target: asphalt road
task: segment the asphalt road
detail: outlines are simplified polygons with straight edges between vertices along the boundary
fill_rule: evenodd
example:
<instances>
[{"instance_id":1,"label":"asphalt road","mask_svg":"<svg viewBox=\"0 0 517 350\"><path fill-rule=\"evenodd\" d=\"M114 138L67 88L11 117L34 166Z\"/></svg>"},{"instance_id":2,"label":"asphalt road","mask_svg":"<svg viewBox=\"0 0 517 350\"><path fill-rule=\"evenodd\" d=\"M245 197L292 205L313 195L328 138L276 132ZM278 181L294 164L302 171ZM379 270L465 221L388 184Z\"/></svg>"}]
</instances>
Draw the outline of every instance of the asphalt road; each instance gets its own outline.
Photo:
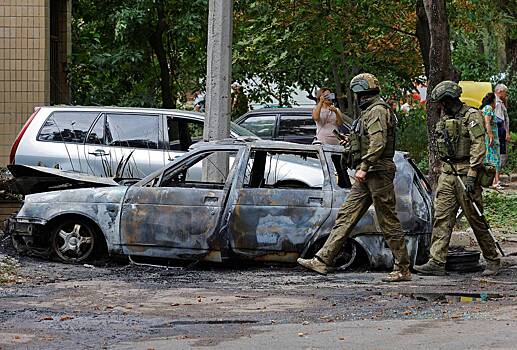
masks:
<instances>
[{"instance_id":1,"label":"asphalt road","mask_svg":"<svg viewBox=\"0 0 517 350\"><path fill-rule=\"evenodd\" d=\"M108 266L72 266L25 257L18 257L21 266L16 269L16 283L0 285L0 349L182 349L201 347L219 349L439 349L516 349L517 339L517 271L515 257L508 258L500 276L488 279L480 278L479 274L454 274L444 277L423 277L415 275L412 283L388 284L381 282L384 273L363 271L341 272L327 276L316 275L293 266L242 265L237 266L199 265L191 267L156 268L113 263ZM485 292L488 300L471 302L466 296L475 297ZM13 253L4 246L3 253Z\"/></svg>"}]
</instances>

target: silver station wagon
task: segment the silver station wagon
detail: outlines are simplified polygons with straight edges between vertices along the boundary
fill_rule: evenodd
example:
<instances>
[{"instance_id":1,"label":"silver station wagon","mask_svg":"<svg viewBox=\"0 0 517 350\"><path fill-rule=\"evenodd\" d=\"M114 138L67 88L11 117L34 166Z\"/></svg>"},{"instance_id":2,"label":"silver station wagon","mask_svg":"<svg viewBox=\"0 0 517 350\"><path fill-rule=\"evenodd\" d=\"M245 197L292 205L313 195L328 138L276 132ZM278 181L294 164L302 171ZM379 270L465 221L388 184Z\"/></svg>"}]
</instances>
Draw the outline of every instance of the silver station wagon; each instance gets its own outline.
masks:
<instances>
[{"instance_id":1,"label":"silver station wagon","mask_svg":"<svg viewBox=\"0 0 517 350\"><path fill-rule=\"evenodd\" d=\"M308 145L262 140L247 142L240 139L229 139L218 142L200 142L193 146L192 150L131 186L74 189L28 195L21 210L8 226L16 248L20 251L53 257L65 262L80 262L102 255L126 255L133 259L146 258L217 261L236 259L282 262L295 262L299 256L310 256L319 248L330 232L340 206L348 196L354 174L342 170L340 163L341 147L328 145ZM412 263L426 262L431 230L431 199L428 185L420 172L405 154L397 152L395 158L397 169L395 184L397 200L397 213L405 232ZM372 268L390 268L394 258L385 243L373 206L358 223L336 264L344 268L359 260ZM216 168L217 179L201 175L201 164L213 164L214 157L229 159L227 168Z\"/></svg>"},{"instance_id":2,"label":"silver station wagon","mask_svg":"<svg viewBox=\"0 0 517 350\"><path fill-rule=\"evenodd\" d=\"M140 108L98 107L69 107L52 106L36 108L20 132L12 147L10 155L10 164L49 167L63 170L83 173L101 177L141 178L166 165L172 160L187 151L192 144L201 140L203 135L204 115L196 112L175 110ZM251 132L231 122L231 137L254 136Z\"/></svg>"}]
</instances>

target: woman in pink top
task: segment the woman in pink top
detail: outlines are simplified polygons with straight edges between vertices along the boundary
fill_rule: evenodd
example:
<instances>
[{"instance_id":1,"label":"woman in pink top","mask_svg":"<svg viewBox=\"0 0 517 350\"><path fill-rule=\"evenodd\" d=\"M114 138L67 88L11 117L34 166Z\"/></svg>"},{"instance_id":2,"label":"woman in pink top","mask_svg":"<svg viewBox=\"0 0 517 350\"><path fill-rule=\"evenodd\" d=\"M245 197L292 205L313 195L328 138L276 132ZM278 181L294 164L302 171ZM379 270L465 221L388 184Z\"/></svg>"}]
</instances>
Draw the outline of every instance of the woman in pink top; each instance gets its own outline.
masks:
<instances>
[{"instance_id":1,"label":"woman in pink top","mask_svg":"<svg viewBox=\"0 0 517 350\"><path fill-rule=\"evenodd\" d=\"M316 136L317 140L324 144L339 144L339 140L334 135L332 131L339 128L343 123L343 117L341 111L332 104L332 99L334 99L334 94L332 94L328 88L320 88L317 93L318 102L312 112L312 117L315 122L317 127Z\"/></svg>"}]
</instances>

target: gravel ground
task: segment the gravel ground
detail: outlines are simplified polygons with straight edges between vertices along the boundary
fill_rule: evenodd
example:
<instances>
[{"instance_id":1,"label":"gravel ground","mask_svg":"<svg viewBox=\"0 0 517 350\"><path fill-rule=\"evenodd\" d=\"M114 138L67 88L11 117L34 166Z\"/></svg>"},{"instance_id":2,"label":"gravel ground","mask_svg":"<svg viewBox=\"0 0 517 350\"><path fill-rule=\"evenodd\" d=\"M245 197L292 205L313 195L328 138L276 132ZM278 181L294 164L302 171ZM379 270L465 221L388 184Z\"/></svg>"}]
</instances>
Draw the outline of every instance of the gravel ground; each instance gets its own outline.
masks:
<instances>
[{"instance_id":1,"label":"gravel ground","mask_svg":"<svg viewBox=\"0 0 517 350\"><path fill-rule=\"evenodd\" d=\"M444 277L424 277L416 275L410 283L386 284L380 281L385 273L368 271L342 272L326 276L313 274L295 266L245 265L232 266L204 265L165 268L130 265L122 262L99 265L68 265L15 255L7 242L0 246L0 265L8 260L8 276L0 285L0 349L22 348L27 349L140 348L148 349L208 346L218 348L250 348L250 341L259 348L271 348L272 344L262 340L276 337L278 347L284 341L296 348L318 348L312 343L325 336L325 329L332 329L334 342L322 348L341 348L339 330L348 329L346 338L374 336L349 330L364 324L367 330L377 324L392 325L402 332L408 327L421 327L422 322L450 322L463 325L470 322L477 327L485 322L502 321L501 325L517 326L517 269L515 257L506 258L500 276L484 280L479 274L454 274ZM472 302L460 296L479 296L480 292L489 300ZM365 337L364 348L390 348L386 344L368 345ZM517 243L505 243L505 251L517 251ZM510 349L515 340L508 339ZM311 342L306 334L313 333Z\"/></svg>"}]
</instances>

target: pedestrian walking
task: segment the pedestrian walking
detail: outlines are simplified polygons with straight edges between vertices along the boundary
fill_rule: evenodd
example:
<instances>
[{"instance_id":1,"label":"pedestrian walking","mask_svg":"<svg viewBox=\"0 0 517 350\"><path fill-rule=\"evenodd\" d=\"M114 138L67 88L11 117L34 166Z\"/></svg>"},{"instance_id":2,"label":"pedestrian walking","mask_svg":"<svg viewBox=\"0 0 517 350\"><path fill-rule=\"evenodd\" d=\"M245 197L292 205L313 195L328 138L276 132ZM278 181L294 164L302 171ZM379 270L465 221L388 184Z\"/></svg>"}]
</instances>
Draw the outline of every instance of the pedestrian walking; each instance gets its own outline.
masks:
<instances>
[{"instance_id":1,"label":"pedestrian walking","mask_svg":"<svg viewBox=\"0 0 517 350\"><path fill-rule=\"evenodd\" d=\"M504 168L508 159L508 148L507 146L510 141L509 118L507 109L508 89L506 85L502 84L497 84L494 90L496 97L496 103L494 111L495 115L497 118L498 133L500 146L501 168Z\"/></svg>"},{"instance_id":2,"label":"pedestrian walking","mask_svg":"<svg viewBox=\"0 0 517 350\"><path fill-rule=\"evenodd\" d=\"M336 257L341 250L354 227L373 203L378 220L386 241L394 256L394 270L382 280L388 282L411 281L411 274L409 270L410 262L401 225L395 211L395 195L393 182L396 168L393 159L395 148L395 136L396 118L389 105L381 99L378 80L372 74L364 73L352 78L350 88L354 95L361 112L359 119L351 133L349 143L344 154L348 167L356 170L355 181L345 202L340 209L334 226L324 245L312 259L298 259L298 263L306 268L325 275L333 265Z\"/></svg>"},{"instance_id":3,"label":"pedestrian walking","mask_svg":"<svg viewBox=\"0 0 517 350\"><path fill-rule=\"evenodd\" d=\"M444 114L436 126L438 151L441 158L449 163L444 163L438 182L434 204L434 218L429 261L423 265L413 267L416 271L426 275L446 275L445 267L452 230L455 224L457 211L461 207L475 235L487 264L483 276L497 275L500 265L500 261L496 248L496 244L482 218L477 215L473 202L482 210L481 196L482 190L479 180L485 154L485 130L483 124L483 117L480 111L461 102L459 98L462 91L461 87L456 83L451 81L443 81L436 86L431 93L431 102L438 102ZM460 177L464 185L459 180L456 174Z\"/></svg>"},{"instance_id":4,"label":"pedestrian walking","mask_svg":"<svg viewBox=\"0 0 517 350\"><path fill-rule=\"evenodd\" d=\"M496 171L493 186L496 189L501 189L499 182L499 177L501 169L500 153L500 149L498 131L497 123L494 111L496 103L496 97L494 93L488 93L483 99L482 104L480 108L484 116L485 128L487 132L485 136L486 153L485 160L485 164L495 167Z\"/></svg>"},{"instance_id":5,"label":"pedestrian walking","mask_svg":"<svg viewBox=\"0 0 517 350\"><path fill-rule=\"evenodd\" d=\"M244 92L243 87L239 83L235 82L231 86L233 91L231 95L232 99L231 120L234 121L247 112L248 112L249 108L248 99Z\"/></svg>"},{"instance_id":6,"label":"pedestrian walking","mask_svg":"<svg viewBox=\"0 0 517 350\"><path fill-rule=\"evenodd\" d=\"M339 144L339 140L334 135L332 130L337 129L343 124L343 116L339 108L335 107L332 102L335 97L328 88L319 88L316 96L318 101L317 105L313 108L312 117L316 124L317 129L316 132L316 140L324 144L332 144L336 145Z\"/></svg>"}]
</instances>

